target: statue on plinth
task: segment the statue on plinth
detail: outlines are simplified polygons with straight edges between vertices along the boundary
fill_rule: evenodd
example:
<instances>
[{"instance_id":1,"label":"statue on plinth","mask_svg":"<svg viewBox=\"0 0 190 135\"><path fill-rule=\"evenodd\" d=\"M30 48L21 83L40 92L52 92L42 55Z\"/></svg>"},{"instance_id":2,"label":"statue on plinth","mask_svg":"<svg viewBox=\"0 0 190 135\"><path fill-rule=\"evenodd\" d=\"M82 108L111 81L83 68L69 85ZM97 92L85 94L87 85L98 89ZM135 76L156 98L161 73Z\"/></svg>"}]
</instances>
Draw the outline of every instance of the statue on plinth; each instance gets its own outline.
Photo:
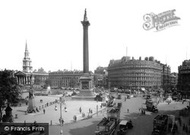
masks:
<instances>
[{"instance_id":1,"label":"statue on plinth","mask_svg":"<svg viewBox=\"0 0 190 135\"><path fill-rule=\"evenodd\" d=\"M34 91L33 87L34 81L34 77L32 74L31 79L31 84L30 82L31 86L29 90L29 96L28 105L27 112L30 113L36 112L35 101Z\"/></svg>"}]
</instances>

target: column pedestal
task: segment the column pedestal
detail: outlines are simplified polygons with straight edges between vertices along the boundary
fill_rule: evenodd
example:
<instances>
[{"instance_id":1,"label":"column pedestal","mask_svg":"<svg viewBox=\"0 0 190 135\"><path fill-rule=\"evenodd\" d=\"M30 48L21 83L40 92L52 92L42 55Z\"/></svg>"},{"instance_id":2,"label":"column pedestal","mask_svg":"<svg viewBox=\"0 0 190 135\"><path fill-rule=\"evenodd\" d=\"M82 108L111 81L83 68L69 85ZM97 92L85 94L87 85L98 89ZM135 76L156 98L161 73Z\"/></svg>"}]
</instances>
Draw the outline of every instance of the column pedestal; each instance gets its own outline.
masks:
<instances>
[{"instance_id":1,"label":"column pedestal","mask_svg":"<svg viewBox=\"0 0 190 135\"><path fill-rule=\"evenodd\" d=\"M72 99L80 99L84 100L82 99L89 100L94 100L95 96L92 85L92 76L89 75L91 74L85 73L84 75L80 77L80 92L77 96L73 96Z\"/></svg>"}]
</instances>

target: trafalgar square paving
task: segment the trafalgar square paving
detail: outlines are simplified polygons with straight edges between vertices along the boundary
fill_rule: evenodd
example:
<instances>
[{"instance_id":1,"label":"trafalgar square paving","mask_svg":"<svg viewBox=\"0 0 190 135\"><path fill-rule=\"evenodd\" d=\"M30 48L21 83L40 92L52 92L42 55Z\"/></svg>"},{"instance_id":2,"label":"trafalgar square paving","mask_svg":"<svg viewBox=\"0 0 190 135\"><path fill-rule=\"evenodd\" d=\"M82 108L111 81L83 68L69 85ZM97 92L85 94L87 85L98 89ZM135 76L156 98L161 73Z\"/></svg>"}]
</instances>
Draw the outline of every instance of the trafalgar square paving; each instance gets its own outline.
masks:
<instances>
[{"instance_id":1,"label":"trafalgar square paving","mask_svg":"<svg viewBox=\"0 0 190 135\"><path fill-rule=\"evenodd\" d=\"M84 119L89 116L92 115L98 111L99 111L104 108L102 107L101 106L101 102L93 101L77 100L73 100L70 98L65 98L65 102L62 105L62 111L60 111L60 102L59 100L62 95L63 94L59 95L39 96L35 96L35 105L38 109L40 111L33 113L26 113L26 112L28 105L24 104L20 104L22 105L17 107L12 107L12 113L14 117L14 121L15 123L22 122L32 122L49 123L49 125L58 125L60 124L59 120L61 115L60 112L62 112L62 117L64 121L64 124L68 123L72 123L74 121L73 117L76 116L77 120L77 121L83 119ZM25 93L24 96L25 97L29 94ZM89 110L91 110L91 113L89 113ZM81 111L80 113L80 109L81 107ZM52 103L52 104L49 103L53 102ZM45 111L45 112L43 111L44 109ZM48 102L48 106L47 104Z\"/></svg>"},{"instance_id":2,"label":"trafalgar square paving","mask_svg":"<svg viewBox=\"0 0 190 135\"><path fill-rule=\"evenodd\" d=\"M42 123L49 123L49 135L61 135L59 134L68 135L93 135L96 128L96 125L100 122L103 117L106 117L106 109L100 107L101 102L91 101L83 101L73 100L69 98L66 98L65 104L63 104L62 116L64 120L64 124L60 125L59 121L60 115L60 104L58 103L45 107L45 115L42 110L38 112L25 114L28 106L25 104L23 104L19 107L12 107L13 111L13 117L16 113L18 117L14 119L14 123L21 122L34 122L34 121ZM183 104L180 102L176 102L172 101L169 105L165 102L160 102L158 105L159 113L153 113L146 111L146 115L141 115L139 110L143 105L145 103L145 99L141 96L132 98L125 101L125 94L121 96L122 106L121 110L120 119L131 119L133 123L134 127L132 130L128 130L127 135L151 135L153 128L153 119L159 114L178 115L179 111L187 106L187 101ZM48 96L36 96L35 99L36 106L42 106L48 102L52 102L59 99L61 95L50 95ZM93 118L87 119L89 112L89 108L93 110L92 117ZM182 117L182 122L188 124L189 117ZM186 135L186 133L182 131L182 126L179 129L180 132L178 134ZM77 120L75 123L73 120L73 115L77 115ZM68 108L66 113L64 109L65 105ZM97 110L98 105L98 111L103 110L103 111L96 114ZM82 110L80 114L79 110L80 106ZM82 117L82 113L84 113L86 117ZM39 101L43 98L43 102ZM55 110L55 106L57 106L57 110ZM129 112L126 110L129 109Z\"/></svg>"},{"instance_id":3,"label":"trafalgar square paving","mask_svg":"<svg viewBox=\"0 0 190 135\"><path fill-rule=\"evenodd\" d=\"M134 127L133 129L127 131L126 135L151 135L151 133L153 129L153 119L159 114L178 115L179 110L180 110L184 108L189 104L187 102L183 104L181 103L183 102L176 102L172 101L169 105L165 102L161 102L158 106L159 112L157 113L146 112L146 115L141 115L140 111L138 110L144 105L142 104L146 101L142 97L138 97L125 100L124 99L125 96L122 96L122 105L120 118L129 120L130 119L132 120ZM55 134L56 135L60 135L60 130L63 135L92 135L96 134L94 132L96 128L96 125L100 122L102 118L106 116L104 112L103 114L99 114L99 115L90 119L85 120L76 122L71 124L66 124L63 126L50 126L49 129L51 135ZM175 134L178 135L188 135L188 133L185 133L182 129L182 127L179 127L179 132ZM188 124L188 118L190 117L182 117L182 123ZM127 112L127 109L129 109L129 112ZM169 135L171 134L166 134Z\"/></svg>"}]
</instances>

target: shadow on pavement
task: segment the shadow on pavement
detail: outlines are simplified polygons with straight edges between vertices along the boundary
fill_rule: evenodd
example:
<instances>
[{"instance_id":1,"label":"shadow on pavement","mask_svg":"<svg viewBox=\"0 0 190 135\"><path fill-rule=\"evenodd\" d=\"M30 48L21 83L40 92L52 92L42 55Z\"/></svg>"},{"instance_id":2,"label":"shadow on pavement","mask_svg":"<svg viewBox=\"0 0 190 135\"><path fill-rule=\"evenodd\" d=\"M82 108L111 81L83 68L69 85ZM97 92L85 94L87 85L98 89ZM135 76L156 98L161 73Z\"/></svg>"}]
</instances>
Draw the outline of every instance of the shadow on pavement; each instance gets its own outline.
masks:
<instances>
[{"instance_id":1,"label":"shadow on pavement","mask_svg":"<svg viewBox=\"0 0 190 135\"><path fill-rule=\"evenodd\" d=\"M52 135L94 135L95 129L96 131L96 126L99 122L101 119L91 119L84 121L80 121L72 124L60 126L55 125L51 126L49 126L49 134ZM60 133L61 131L62 133L62 134Z\"/></svg>"},{"instance_id":2,"label":"shadow on pavement","mask_svg":"<svg viewBox=\"0 0 190 135\"><path fill-rule=\"evenodd\" d=\"M147 111L145 112L150 114L141 115L140 113L129 113L124 116L124 119L129 120L131 119L133 123L133 129L129 130L128 131L127 135L151 135L151 133L153 129L153 119L159 114L163 114L174 115L178 117L179 111L180 110L159 110L159 112L157 113L152 113Z\"/></svg>"},{"instance_id":3,"label":"shadow on pavement","mask_svg":"<svg viewBox=\"0 0 190 135\"><path fill-rule=\"evenodd\" d=\"M92 121L90 125L87 126L85 126L86 124L85 124L85 121L83 121L83 123L82 122L80 123L80 127L78 127L74 129L70 129L70 131L69 131L70 135L94 135L95 134L96 126L100 122L100 120L95 120L95 121ZM83 125L84 123L85 125Z\"/></svg>"},{"instance_id":4,"label":"shadow on pavement","mask_svg":"<svg viewBox=\"0 0 190 135\"><path fill-rule=\"evenodd\" d=\"M127 135L151 135L151 134L153 127L152 122L153 124L153 119L156 115L157 114L152 114L152 113L149 115L142 115L139 113L128 113L130 114L126 114L124 117L124 119L128 120L132 120L133 125L133 129L129 130L128 129Z\"/></svg>"}]
</instances>

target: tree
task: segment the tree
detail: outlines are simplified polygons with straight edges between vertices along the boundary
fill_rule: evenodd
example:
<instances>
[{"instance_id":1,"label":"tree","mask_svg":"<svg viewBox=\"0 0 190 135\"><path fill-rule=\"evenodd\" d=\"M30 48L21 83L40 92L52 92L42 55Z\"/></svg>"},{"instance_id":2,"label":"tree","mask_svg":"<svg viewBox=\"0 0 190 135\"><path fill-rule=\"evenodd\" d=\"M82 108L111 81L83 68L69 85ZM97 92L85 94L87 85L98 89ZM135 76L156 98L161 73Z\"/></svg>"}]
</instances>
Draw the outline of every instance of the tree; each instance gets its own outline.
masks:
<instances>
[{"instance_id":1,"label":"tree","mask_svg":"<svg viewBox=\"0 0 190 135\"><path fill-rule=\"evenodd\" d=\"M6 68L4 71L0 71L0 122L2 119L2 112L3 110L6 106L8 104L18 103L19 101L21 91L19 90L21 90L18 84L17 83L16 78L14 76L14 72L10 70L6 70Z\"/></svg>"}]
</instances>

